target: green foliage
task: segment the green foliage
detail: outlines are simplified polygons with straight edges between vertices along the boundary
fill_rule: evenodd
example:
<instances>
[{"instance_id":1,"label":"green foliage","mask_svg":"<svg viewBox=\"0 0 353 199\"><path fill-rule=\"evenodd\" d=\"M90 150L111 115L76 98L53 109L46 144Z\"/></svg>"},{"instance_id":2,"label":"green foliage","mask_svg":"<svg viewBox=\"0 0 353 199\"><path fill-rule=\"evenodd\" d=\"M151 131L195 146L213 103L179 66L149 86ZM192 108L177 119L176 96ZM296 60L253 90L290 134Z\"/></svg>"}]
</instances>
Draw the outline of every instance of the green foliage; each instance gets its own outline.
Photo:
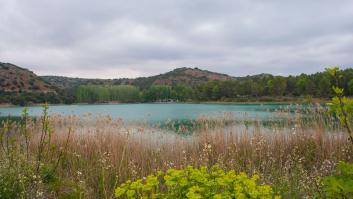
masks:
<instances>
[{"instance_id":1,"label":"green foliage","mask_svg":"<svg viewBox=\"0 0 353 199\"><path fill-rule=\"evenodd\" d=\"M338 74L340 70L339 67L335 66L336 67L329 67L324 70L330 75L334 77L336 77Z\"/></svg>"},{"instance_id":2,"label":"green foliage","mask_svg":"<svg viewBox=\"0 0 353 199\"><path fill-rule=\"evenodd\" d=\"M139 97L139 89L133 86L129 85L106 86L96 85L84 85L86 86L81 86L77 89L76 94L76 101L79 102L89 102L87 103L102 102L117 101L120 102L136 102L140 100Z\"/></svg>"},{"instance_id":3,"label":"green foliage","mask_svg":"<svg viewBox=\"0 0 353 199\"><path fill-rule=\"evenodd\" d=\"M127 85L121 85L117 86L113 86L109 87L108 91L110 96L110 100L114 101L125 102L136 102L140 100L139 97L139 89L133 86Z\"/></svg>"},{"instance_id":4,"label":"green foliage","mask_svg":"<svg viewBox=\"0 0 353 199\"><path fill-rule=\"evenodd\" d=\"M48 107L46 104L43 109L43 114L40 121L41 128L38 137L39 141L31 141L33 137L32 127L28 124L31 120L28 116L28 109L24 107L21 119L16 122L9 120L4 121L0 129L0 198L43 198L43 195L52 195L56 198L72 198L77 195L81 197L82 193L77 185L69 179L64 179L58 175L57 170L58 165L62 162L63 157L65 153L66 147L60 148L52 143L52 137L54 132L51 126L48 114ZM34 154L29 152L35 148L37 147ZM69 140L70 130L66 141L66 145ZM31 144L38 142L35 147ZM18 129L18 133L14 133Z\"/></svg>"},{"instance_id":5,"label":"green foliage","mask_svg":"<svg viewBox=\"0 0 353 199\"><path fill-rule=\"evenodd\" d=\"M335 95L330 102L326 104L329 106L329 113L334 113L335 115L339 120L342 126L346 128L347 132L352 143L353 145L353 134L351 126L353 121L353 100L348 98L344 96L344 89L339 87L339 82L342 77L342 75L340 75L340 71L338 67L331 67L333 68L328 68L327 67L326 72L332 76L334 80L336 85L332 87L335 94Z\"/></svg>"},{"instance_id":6,"label":"green foliage","mask_svg":"<svg viewBox=\"0 0 353 199\"><path fill-rule=\"evenodd\" d=\"M172 87L160 85L154 85L156 86L152 86L145 91L143 95L144 102L145 101L149 102L152 101L166 101L169 99L171 99L171 93L172 95L171 88Z\"/></svg>"},{"instance_id":7,"label":"green foliage","mask_svg":"<svg viewBox=\"0 0 353 199\"><path fill-rule=\"evenodd\" d=\"M24 92L20 93L8 92L1 92L0 90L0 103L10 103L15 105L24 106L29 105L33 103L46 103L56 104L61 102L65 100L66 96L53 93L48 93Z\"/></svg>"},{"instance_id":8,"label":"green foliage","mask_svg":"<svg viewBox=\"0 0 353 199\"><path fill-rule=\"evenodd\" d=\"M272 80L270 80L271 84L269 85L271 86L270 89L271 93L272 93L276 96L280 96L284 94L286 87L286 79L283 77L276 77Z\"/></svg>"},{"instance_id":9,"label":"green foliage","mask_svg":"<svg viewBox=\"0 0 353 199\"><path fill-rule=\"evenodd\" d=\"M318 80L319 84L317 92L317 95L321 97L324 97L330 94L331 92L331 82L329 77L325 76L324 76L320 78L318 78Z\"/></svg>"},{"instance_id":10,"label":"green foliage","mask_svg":"<svg viewBox=\"0 0 353 199\"><path fill-rule=\"evenodd\" d=\"M348 90L351 95L353 95L353 79L351 79L348 83Z\"/></svg>"},{"instance_id":11,"label":"green foliage","mask_svg":"<svg viewBox=\"0 0 353 199\"><path fill-rule=\"evenodd\" d=\"M32 179L30 177L33 173L33 168L29 166L31 165L21 163L19 160L11 160L20 163L15 166L7 166L4 160L0 162L0 198L19 198L25 196L28 191L27 188L28 189Z\"/></svg>"},{"instance_id":12,"label":"green foliage","mask_svg":"<svg viewBox=\"0 0 353 199\"><path fill-rule=\"evenodd\" d=\"M190 87L181 84L177 84L172 90L172 98L177 100L180 101L185 101L189 100L193 98L193 89Z\"/></svg>"},{"instance_id":13,"label":"green foliage","mask_svg":"<svg viewBox=\"0 0 353 199\"><path fill-rule=\"evenodd\" d=\"M327 104L329 107L329 111L330 113L334 113L339 120L342 125L345 125L345 120L352 121L353 113L353 100L350 99L346 97L342 97L342 99L341 99L337 96L336 96L332 98L331 102L327 103ZM349 122L348 125L350 125Z\"/></svg>"},{"instance_id":14,"label":"green foliage","mask_svg":"<svg viewBox=\"0 0 353 199\"><path fill-rule=\"evenodd\" d=\"M326 177L323 180L324 189L326 196L326 197L331 198L352 198L353 196L353 164L349 163L341 162L339 162L336 169L336 173L334 175Z\"/></svg>"},{"instance_id":15,"label":"green foliage","mask_svg":"<svg viewBox=\"0 0 353 199\"><path fill-rule=\"evenodd\" d=\"M132 198L190 198L194 199L201 198L272 198L274 197L272 188L267 185L258 185L257 181L259 177L256 175L250 178L244 173L238 174L233 170L226 172L216 165L209 169L206 167L202 167L198 169L189 166L185 169L181 170L175 169L170 169L165 173L159 171L157 176L151 175L144 180L128 181L119 186L115 191L115 196L119 198L121 197Z\"/></svg>"},{"instance_id":16,"label":"green foliage","mask_svg":"<svg viewBox=\"0 0 353 199\"><path fill-rule=\"evenodd\" d=\"M303 96L301 97L308 96L324 98L331 98L333 93L331 90L332 85L336 85L336 81L332 80L330 73L331 74L335 74L342 78L338 85L343 88L348 88L343 91L344 95L353 95L353 69L347 69L342 71L338 71L332 70L329 74L325 72L318 73L310 75L302 74L298 76L291 76L285 77L279 76L265 75L251 76L240 78L236 80L220 81L212 81L193 87L194 96L193 100L209 101L210 100L223 100L228 99L238 101L242 101L242 99L249 99L253 97L261 99L261 97L267 97L275 101L278 96L286 96L290 97Z\"/></svg>"}]
</instances>

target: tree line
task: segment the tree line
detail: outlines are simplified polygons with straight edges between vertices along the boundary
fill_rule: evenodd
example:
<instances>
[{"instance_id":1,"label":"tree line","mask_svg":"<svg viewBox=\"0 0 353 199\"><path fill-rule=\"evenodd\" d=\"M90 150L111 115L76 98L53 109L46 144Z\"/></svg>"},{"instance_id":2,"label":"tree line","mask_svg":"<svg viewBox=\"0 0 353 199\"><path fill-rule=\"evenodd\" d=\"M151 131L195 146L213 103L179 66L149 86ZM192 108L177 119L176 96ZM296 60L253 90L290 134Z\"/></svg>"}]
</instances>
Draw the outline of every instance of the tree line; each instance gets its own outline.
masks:
<instances>
[{"instance_id":1,"label":"tree line","mask_svg":"<svg viewBox=\"0 0 353 199\"><path fill-rule=\"evenodd\" d=\"M76 92L76 98L77 102L88 102L86 103L104 102L115 101L128 103L129 102L136 102L140 100L140 92L138 88L134 86L128 85L114 85L110 86L94 85L83 85L78 88Z\"/></svg>"},{"instance_id":2,"label":"tree line","mask_svg":"<svg viewBox=\"0 0 353 199\"><path fill-rule=\"evenodd\" d=\"M85 102L89 103L114 101L125 102L146 102L169 101L239 101L243 99L266 99L270 101L278 97L293 97L308 96L320 98L328 98L332 96L332 85L338 84L344 89L345 95L353 96L353 69L346 69L339 72L341 77L340 82L333 82L336 81L326 73L321 72L309 75L305 74L285 77L281 76L265 75L249 76L233 80L221 81L211 81L192 87L187 85L179 84L173 86L161 85L153 85L148 88L141 89L138 87L130 85L84 85L79 87L76 91L76 102Z\"/></svg>"}]
</instances>

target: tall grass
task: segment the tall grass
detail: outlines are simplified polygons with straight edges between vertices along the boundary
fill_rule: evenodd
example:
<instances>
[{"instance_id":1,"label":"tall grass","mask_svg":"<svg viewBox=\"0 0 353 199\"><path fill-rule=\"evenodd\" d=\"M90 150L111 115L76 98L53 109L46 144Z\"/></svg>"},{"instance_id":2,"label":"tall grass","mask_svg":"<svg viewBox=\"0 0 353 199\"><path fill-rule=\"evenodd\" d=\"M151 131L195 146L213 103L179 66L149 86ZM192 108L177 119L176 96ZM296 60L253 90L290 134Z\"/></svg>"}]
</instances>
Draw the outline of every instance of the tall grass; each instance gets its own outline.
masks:
<instances>
[{"instance_id":1,"label":"tall grass","mask_svg":"<svg viewBox=\"0 0 353 199\"><path fill-rule=\"evenodd\" d=\"M261 176L262 182L273 186L275 192L285 198L294 197L307 197L320 196L322 191L321 178L332 173L337 162L341 160L353 163L353 146L348 142L346 134L342 133L342 128L335 119L324 114L325 110L317 108L309 118L299 110L283 111L278 112L266 122L258 120L239 120L246 115L237 116L226 114L216 120L205 117L201 117L192 124L198 128L182 128L178 123L178 129L173 129L181 132L186 129L193 132L186 135L174 133L171 128L159 128L144 124L128 124L120 120L113 119L107 116L95 118L89 115L79 118L74 116L66 117L54 115L45 120L41 119L33 120L27 117L23 118L26 122L4 122L1 131L0 176L0 185L13 182L8 188L16 190L11 196L27 198L57 198L61 196L69 196L75 198L112 198L114 188L123 181L142 178L159 170L166 170L170 168L185 168L188 164L195 167L217 165L226 170L234 169L245 172L250 175L257 174ZM0 198L12 190L0 189ZM282 116L282 120L277 120L278 116Z\"/></svg>"}]
</instances>

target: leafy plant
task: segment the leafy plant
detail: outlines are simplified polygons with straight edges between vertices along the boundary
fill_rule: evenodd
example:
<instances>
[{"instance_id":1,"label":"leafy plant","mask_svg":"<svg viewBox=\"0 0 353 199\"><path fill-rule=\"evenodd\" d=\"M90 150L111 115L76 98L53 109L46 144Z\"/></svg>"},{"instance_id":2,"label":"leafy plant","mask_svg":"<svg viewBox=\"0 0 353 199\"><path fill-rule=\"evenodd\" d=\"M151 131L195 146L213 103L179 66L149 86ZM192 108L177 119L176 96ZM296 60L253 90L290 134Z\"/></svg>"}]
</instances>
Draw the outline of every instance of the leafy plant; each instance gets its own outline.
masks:
<instances>
[{"instance_id":1,"label":"leafy plant","mask_svg":"<svg viewBox=\"0 0 353 199\"><path fill-rule=\"evenodd\" d=\"M333 97L331 102L326 104L329 106L329 111L330 113L334 113L339 120L342 126L343 125L345 129L346 128L349 138L352 144L353 144L353 138L352 129L351 125L353 117L353 100L350 99L345 96L344 95L344 89L339 87L339 81L341 77L339 73L340 71L338 67L331 67L333 68L328 68L326 69L327 73L331 75L334 79L335 83L335 86L333 86L333 90L335 94L335 96Z\"/></svg>"},{"instance_id":2,"label":"leafy plant","mask_svg":"<svg viewBox=\"0 0 353 199\"><path fill-rule=\"evenodd\" d=\"M255 175L250 178L244 173L238 174L233 170L226 172L216 165L209 169L206 167L202 167L198 169L188 166L187 168L179 170L177 169L170 169L165 173L159 171L157 176L151 175L144 179L141 179L134 181L129 180L118 187L115 191L115 196L119 198L121 197L132 198L190 198L194 199L201 198L273 198L273 191L271 187L267 185L258 185L257 181L260 176ZM280 198L277 195L276 198Z\"/></svg>"},{"instance_id":3,"label":"leafy plant","mask_svg":"<svg viewBox=\"0 0 353 199\"><path fill-rule=\"evenodd\" d=\"M332 198L352 198L353 196L353 164L349 163L341 162L339 162L336 169L336 173L334 175L330 176L324 178L323 182L324 186L324 190L326 194L327 197Z\"/></svg>"}]
</instances>

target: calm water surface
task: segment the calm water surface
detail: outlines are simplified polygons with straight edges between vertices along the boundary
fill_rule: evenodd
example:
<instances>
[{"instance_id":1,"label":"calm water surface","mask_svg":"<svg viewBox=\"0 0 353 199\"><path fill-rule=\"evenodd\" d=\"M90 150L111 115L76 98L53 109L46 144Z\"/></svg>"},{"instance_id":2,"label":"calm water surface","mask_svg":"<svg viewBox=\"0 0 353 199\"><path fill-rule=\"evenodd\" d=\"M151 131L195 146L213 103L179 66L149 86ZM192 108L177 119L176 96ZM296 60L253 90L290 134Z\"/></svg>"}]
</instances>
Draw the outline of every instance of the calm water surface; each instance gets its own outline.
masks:
<instances>
[{"instance_id":1,"label":"calm water surface","mask_svg":"<svg viewBox=\"0 0 353 199\"><path fill-rule=\"evenodd\" d=\"M211 117L218 117L225 114L230 114L239 119L265 119L273 116L273 112L279 109L287 107L289 105L267 104L191 104L106 104L102 105L53 105L49 106L49 110L50 114L73 115L82 116L89 113L94 116L109 115L114 118L120 118L126 121L136 121L159 122L170 120L191 120L196 119L202 116ZM20 116L23 109L23 107L7 107L5 108L0 108L0 117L13 116ZM29 112L30 116L41 116L43 108L39 106L35 106L33 107L29 107Z\"/></svg>"}]
</instances>

